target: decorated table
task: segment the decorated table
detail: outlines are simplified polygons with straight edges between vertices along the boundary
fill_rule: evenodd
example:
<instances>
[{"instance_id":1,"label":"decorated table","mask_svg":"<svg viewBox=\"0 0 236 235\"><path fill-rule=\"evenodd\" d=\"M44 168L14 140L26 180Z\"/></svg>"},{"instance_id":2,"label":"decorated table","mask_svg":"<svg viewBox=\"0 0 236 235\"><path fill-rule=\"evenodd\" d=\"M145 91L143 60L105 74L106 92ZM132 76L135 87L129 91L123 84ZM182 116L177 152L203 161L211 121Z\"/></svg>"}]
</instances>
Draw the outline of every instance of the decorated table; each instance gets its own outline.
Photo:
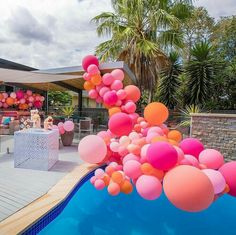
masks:
<instances>
[{"instance_id":1,"label":"decorated table","mask_svg":"<svg viewBox=\"0 0 236 235\"><path fill-rule=\"evenodd\" d=\"M39 170L48 170L58 161L59 139L59 134L58 130L48 130L31 128L24 130L18 131L14 133L14 167L19 168L23 168Z\"/></svg>"}]
</instances>

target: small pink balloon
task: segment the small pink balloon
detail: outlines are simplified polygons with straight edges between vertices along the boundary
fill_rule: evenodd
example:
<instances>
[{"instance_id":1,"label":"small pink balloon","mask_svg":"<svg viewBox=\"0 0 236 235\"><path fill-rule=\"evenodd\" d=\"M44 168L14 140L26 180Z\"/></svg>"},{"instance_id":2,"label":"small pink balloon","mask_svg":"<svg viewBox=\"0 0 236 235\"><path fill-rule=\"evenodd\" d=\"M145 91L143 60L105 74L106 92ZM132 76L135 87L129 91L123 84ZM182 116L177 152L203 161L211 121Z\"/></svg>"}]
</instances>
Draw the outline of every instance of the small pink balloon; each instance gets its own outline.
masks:
<instances>
[{"instance_id":1,"label":"small pink balloon","mask_svg":"<svg viewBox=\"0 0 236 235\"><path fill-rule=\"evenodd\" d=\"M70 132L74 130L74 123L71 121L66 121L63 125L63 126L65 130L65 131Z\"/></svg>"},{"instance_id":2,"label":"small pink balloon","mask_svg":"<svg viewBox=\"0 0 236 235\"><path fill-rule=\"evenodd\" d=\"M8 98L8 94L5 92L1 94L3 95L3 96L4 98L4 99Z\"/></svg>"},{"instance_id":3,"label":"small pink balloon","mask_svg":"<svg viewBox=\"0 0 236 235\"><path fill-rule=\"evenodd\" d=\"M59 122L58 125L59 129L61 126L64 130L63 126L63 122Z\"/></svg>"},{"instance_id":4,"label":"small pink balloon","mask_svg":"<svg viewBox=\"0 0 236 235\"><path fill-rule=\"evenodd\" d=\"M114 90L118 91L119 90L123 88L123 83L119 80L114 80L112 84L111 85L111 89Z\"/></svg>"},{"instance_id":5,"label":"small pink balloon","mask_svg":"<svg viewBox=\"0 0 236 235\"><path fill-rule=\"evenodd\" d=\"M118 150L119 155L122 157L126 156L129 152L128 151L126 147L124 146L120 146Z\"/></svg>"},{"instance_id":6,"label":"small pink balloon","mask_svg":"<svg viewBox=\"0 0 236 235\"><path fill-rule=\"evenodd\" d=\"M141 149L141 150L140 157L141 155L140 162L143 163L148 162L147 158L146 154L147 156L147 151L150 145L151 144L148 144L144 145Z\"/></svg>"},{"instance_id":7,"label":"small pink balloon","mask_svg":"<svg viewBox=\"0 0 236 235\"><path fill-rule=\"evenodd\" d=\"M102 98L106 93L110 91L111 90L107 87L104 87L100 89L99 94Z\"/></svg>"},{"instance_id":8,"label":"small pink balloon","mask_svg":"<svg viewBox=\"0 0 236 235\"><path fill-rule=\"evenodd\" d=\"M218 151L214 149L204 149L199 155L199 162L207 166L207 168L215 169L219 169L224 163L224 158L222 154Z\"/></svg>"},{"instance_id":9,"label":"small pink balloon","mask_svg":"<svg viewBox=\"0 0 236 235\"><path fill-rule=\"evenodd\" d=\"M88 81L91 80L91 75L89 73L85 72L83 75L84 80Z\"/></svg>"},{"instance_id":10,"label":"small pink balloon","mask_svg":"<svg viewBox=\"0 0 236 235\"><path fill-rule=\"evenodd\" d=\"M59 127L58 126L59 130L60 135L66 134L65 133L65 131L63 127Z\"/></svg>"},{"instance_id":11,"label":"small pink balloon","mask_svg":"<svg viewBox=\"0 0 236 235\"><path fill-rule=\"evenodd\" d=\"M203 145L198 139L194 138L187 138L183 140L180 143L180 147L183 151L185 154L189 154L192 155L198 159L199 154L204 150L204 146Z\"/></svg>"},{"instance_id":12,"label":"small pink balloon","mask_svg":"<svg viewBox=\"0 0 236 235\"><path fill-rule=\"evenodd\" d=\"M31 90L27 90L26 93L28 96L32 96L33 92Z\"/></svg>"},{"instance_id":13,"label":"small pink balloon","mask_svg":"<svg viewBox=\"0 0 236 235\"><path fill-rule=\"evenodd\" d=\"M33 107L33 103L28 103L29 108L30 107Z\"/></svg>"},{"instance_id":14,"label":"small pink balloon","mask_svg":"<svg viewBox=\"0 0 236 235\"><path fill-rule=\"evenodd\" d=\"M113 182L109 184L107 189L109 194L113 196L115 196L119 194L120 192L120 186L116 183Z\"/></svg>"},{"instance_id":15,"label":"small pink balloon","mask_svg":"<svg viewBox=\"0 0 236 235\"><path fill-rule=\"evenodd\" d=\"M143 129L148 127L148 123L146 121L142 121L141 123L140 121L140 125Z\"/></svg>"},{"instance_id":16,"label":"small pink balloon","mask_svg":"<svg viewBox=\"0 0 236 235\"><path fill-rule=\"evenodd\" d=\"M190 164L191 165L195 167L199 168L199 162L198 161L194 156L186 154L185 156L184 154L184 157Z\"/></svg>"},{"instance_id":17,"label":"small pink balloon","mask_svg":"<svg viewBox=\"0 0 236 235\"><path fill-rule=\"evenodd\" d=\"M33 96L29 96L28 98L29 102L34 102L34 97Z\"/></svg>"},{"instance_id":18,"label":"small pink balloon","mask_svg":"<svg viewBox=\"0 0 236 235\"><path fill-rule=\"evenodd\" d=\"M95 89L91 89L88 94L89 96L89 98L94 99L96 99L98 96L98 94L96 90Z\"/></svg>"},{"instance_id":19,"label":"small pink balloon","mask_svg":"<svg viewBox=\"0 0 236 235\"><path fill-rule=\"evenodd\" d=\"M177 146L173 146L177 152L178 156L178 162L182 161L184 158L184 153L182 149L181 149Z\"/></svg>"},{"instance_id":20,"label":"small pink balloon","mask_svg":"<svg viewBox=\"0 0 236 235\"><path fill-rule=\"evenodd\" d=\"M112 84L114 80L114 77L109 73L107 73L103 75L102 78L102 82L106 85L108 86Z\"/></svg>"},{"instance_id":21,"label":"small pink balloon","mask_svg":"<svg viewBox=\"0 0 236 235\"><path fill-rule=\"evenodd\" d=\"M211 169L206 169L202 170L208 177L210 180L212 184L214 189L214 193L217 194L218 194L224 191L224 190L226 186L226 182L223 176L219 171Z\"/></svg>"},{"instance_id":22,"label":"small pink balloon","mask_svg":"<svg viewBox=\"0 0 236 235\"><path fill-rule=\"evenodd\" d=\"M35 98L36 101L40 101L40 96L38 94Z\"/></svg>"},{"instance_id":23,"label":"small pink balloon","mask_svg":"<svg viewBox=\"0 0 236 235\"><path fill-rule=\"evenodd\" d=\"M101 88L105 87L104 86L104 84L102 83L98 85L95 87L95 88L98 93L100 92Z\"/></svg>"},{"instance_id":24,"label":"small pink balloon","mask_svg":"<svg viewBox=\"0 0 236 235\"><path fill-rule=\"evenodd\" d=\"M99 168L97 169L96 169L94 173L97 178L102 178L104 176L105 172L103 169Z\"/></svg>"},{"instance_id":25,"label":"small pink balloon","mask_svg":"<svg viewBox=\"0 0 236 235\"><path fill-rule=\"evenodd\" d=\"M137 120L139 116L140 115L136 113L132 113L127 115L131 118L133 125L136 124Z\"/></svg>"},{"instance_id":26,"label":"small pink balloon","mask_svg":"<svg viewBox=\"0 0 236 235\"><path fill-rule=\"evenodd\" d=\"M126 161L123 167L124 173L129 177L133 179L135 179L142 175L141 167L141 163L135 160L129 160L127 161Z\"/></svg>"},{"instance_id":27,"label":"small pink balloon","mask_svg":"<svg viewBox=\"0 0 236 235\"><path fill-rule=\"evenodd\" d=\"M41 101L36 100L34 103L34 107L39 108L41 108L43 104L42 103Z\"/></svg>"},{"instance_id":28,"label":"small pink balloon","mask_svg":"<svg viewBox=\"0 0 236 235\"><path fill-rule=\"evenodd\" d=\"M160 197L160 196L162 192L162 186L160 182L156 177L148 175L143 175L139 177L136 183L136 188L139 195L145 199L150 200L154 200Z\"/></svg>"},{"instance_id":29,"label":"small pink balloon","mask_svg":"<svg viewBox=\"0 0 236 235\"><path fill-rule=\"evenodd\" d=\"M10 98L11 96L14 100L16 97L16 93L15 92L11 92L10 94Z\"/></svg>"},{"instance_id":30,"label":"small pink balloon","mask_svg":"<svg viewBox=\"0 0 236 235\"><path fill-rule=\"evenodd\" d=\"M118 152L119 150L120 144L117 142L114 142L110 143L110 149L114 152Z\"/></svg>"},{"instance_id":31,"label":"small pink balloon","mask_svg":"<svg viewBox=\"0 0 236 235\"><path fill-rule=\"evenodd\" d=\"M125 106L125 111L130 114L135 112L136 108L136 104L134 102L130 101L126 103Z\"/></svg>"},{"instance_id":32,"label":"small pink balloon","mask_svg":"<svg viewBox=\"0 0 236 235\"><path fill-rule=\"evenodd\" d=\"M42 101L43 103L45 99L42 95L40 98L41 103Z\"/></svg>"},{"instance_id":33,"label":"small pink balloon","mask_svg":"<svg viewBox=\"0 0 236 235\"><path fill-rule=\"evenodd\" d=\"M94 187L98 190L102 190L105 186L105 184L103 180L101 179L96 179L94 183Z\"/></svg>"},{"instance_id":34,"label":"small pink balloon","mask_svg":"<svg viewBox=\"0 0 236 235\"><path fill-rule=\"evenodd\" d=\"M25 104L26 102L27 101L23 98L21 99L20 100L20 104Z\"/></svg>"},{"instance_id":35,"label":"small pink balloon","mask_svg":"<svg viewBox=\"0 0 236 235\"><path fill-rule=\"evenodd\" d=\"M133 141L134 140L140 139L140 137L138 133L134 131L129 134L129 139Z\"/></svg>"},{"instance_id":36,"label":"small pink balloon","mask_svg":"<svg viewBox=\"0 0 236 235\"><path fill-rule=\"evenodd\" d=\"M150 144L153 138L159 136L160 136L160 134L155 132L150 132L149 134L149 131L146 137L146 142Z\"/></svg>"},{"instance_id":37,"label":"small pink balloon","mask_svg":"<svg viewBox=\"0 0 236 235\"><path fill-rule=\"evenodd\" d=\"M119 140L119 143L124 146L126 147L131 143L131 139L127 136L121 136Z\"/></svg>"},{"instance_id":38,"label":"small pink balloon","mask_svg":"<svg viewBox=\"0 0 236 235\"><path fill-rule=\"evenodd\" d=\"M115 106L120 107L122 105L122 101L120 100L118 100L115 105Z\"/></svg>"},{"instance_id":39,"label":"small pink balloon","mask_svg":"<svg viewBox=\"0 0 236 235\"><path fill-rule=\"evenodd\" d=\"M127 95L125 90L123 89L121 89L117 91L117 95L120 100L124 100L126 98L126 94Z\"/></svg>"},{"instance_id":40,"label":"small pink balloon","mask_svg":"<svg viewBox=\"0 0 236 235\"><path fill-rule=\"evenodd\" d=\"M124 72L120 69L116 69L111 72L111 73L114 78L119 80L122 81L124 80Z\"/></svg>"},{"instance_id":41,"label":"small pink balloon","mask_svg":"<svg viewBox=\"0 0 236 235\"><path fill-rule=\"evenodd\" d=\"M90 179L91 184L94 184L97 178L95 177L97 176L92 176Z\"/></svg>"},{"instance_id":42,"label":"small pink balloon","mask_svg":"<svg viewBox=\"0 0 236 235\"><path fill-rule=\"evenodd\" d=\"M95 64L97 66L99 66L99 62L97 57L93 55L87 55L87 56L83 58L82 62L82 66L85 71L87 71L87 68L90 66L88 65Z\"/></svg>"},{"instance_id":43,"label":"small pink balloon","mask_svg":"<svg viewBox=\"0 0 236 235\"><path fill-rule=\"evenodd\" d=\"M139 157L137 155L130 153L126 155L122 160L123 166L127 161L132 160L139 161Z\"/></svg>"},{"instance_id":44,"label":"small pink balloon","mask_svg":"<svg viewBox=\"0 0 236 235\"><path fill-rule=\"evenodd\" d=\"M96 100L96 103L103 103L103 101L102 97L98 97Z\"/></svg>"},{"instance_id":45,"label":"small pink balloon","mask_svg":"<svg viewBox=\"0 0 236 235\"><path fill-rule=\"evenodd\" d=\"M159 127L155 126L156 127L150 127L148 131L148 134L153 133L157 133L162 136L164 135L164 134L163 130Z\"/></svg>"},{"instance_id":46,"label":"small pink balloon","mask_svg":"<svg viewBox=\"0 0 236 235\"><path fill-rule=\"evenodd\" d=\"M100 70L97 68L99 67L93 64L92 64L88 66L87 71L90 75L93 75L100 74Z\"/></svg>"}]
</instances>

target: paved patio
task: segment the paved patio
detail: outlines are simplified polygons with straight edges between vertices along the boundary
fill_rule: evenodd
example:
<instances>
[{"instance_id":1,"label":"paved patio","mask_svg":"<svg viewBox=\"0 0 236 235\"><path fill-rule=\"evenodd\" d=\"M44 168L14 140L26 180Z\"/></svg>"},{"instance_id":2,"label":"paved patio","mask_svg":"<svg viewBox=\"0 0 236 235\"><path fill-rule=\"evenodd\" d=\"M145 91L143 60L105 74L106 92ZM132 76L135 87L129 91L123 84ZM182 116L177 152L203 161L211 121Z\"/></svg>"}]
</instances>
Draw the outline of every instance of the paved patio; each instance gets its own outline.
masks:
<instances>
[{"instance_id":1,"label":"paved patio","mask_svg":"<svg viewBox=\"0 0 236 235\"><path fill-rule=\"evenodd\" d=\"M17 211L24 207L30 203L43 195L53 186L65 175L72 170L82 162L78 156L77 143L70 147L61 147L59 153L59 161L48 171L41 171L17 168L14 168L13 157L13 136L1 136L0 139L0 207L0 221L6 218ZM8 148L11 154L6 154Z\"/></svg>"}]
</instances>

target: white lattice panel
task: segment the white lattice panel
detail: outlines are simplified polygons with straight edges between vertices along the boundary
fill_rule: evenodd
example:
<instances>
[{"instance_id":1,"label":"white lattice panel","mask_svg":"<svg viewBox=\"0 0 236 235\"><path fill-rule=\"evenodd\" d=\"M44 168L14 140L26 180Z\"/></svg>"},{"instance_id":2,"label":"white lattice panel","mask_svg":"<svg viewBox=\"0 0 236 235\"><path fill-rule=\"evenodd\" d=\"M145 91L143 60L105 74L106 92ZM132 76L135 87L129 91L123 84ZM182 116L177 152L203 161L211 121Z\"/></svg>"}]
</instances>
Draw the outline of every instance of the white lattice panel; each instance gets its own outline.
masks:
<instances>
[{"instance_id":1,"label":"white lattice panel","mask_svg":"<svg viewBox=\"0 0 236 235\"><path fill-rule=\"evenodd\" d=\"M28 130L18 131L14 133L14 166L18 168L24 168L40 170L48 170L58 161L59 139L59 134L58 130L54 130L32 129L26 129Z\"/></svg>"}]
</instances>

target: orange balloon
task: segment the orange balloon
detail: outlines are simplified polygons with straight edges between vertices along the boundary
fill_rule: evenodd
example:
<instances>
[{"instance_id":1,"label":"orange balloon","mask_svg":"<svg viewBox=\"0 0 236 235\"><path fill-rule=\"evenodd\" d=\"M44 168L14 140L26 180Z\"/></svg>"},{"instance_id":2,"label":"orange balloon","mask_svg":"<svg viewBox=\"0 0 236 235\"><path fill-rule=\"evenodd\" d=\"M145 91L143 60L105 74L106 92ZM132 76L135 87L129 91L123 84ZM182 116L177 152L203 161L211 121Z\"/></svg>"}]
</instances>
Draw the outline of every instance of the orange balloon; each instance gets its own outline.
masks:
<instances>
[{"instance_id":1,"label":"orange balloon","mask_svg":"<svg viewBox=\"0 0 236 235\"><path fill-rule=\"evenodd\" d=\"M169 112L166 106L163 104L159 102L154 102L147 105L144 110L144 117L147 122L152 125L159 125L166 121L169 115Z\"/></svg>"},{"instance_id":2,"label":"orange balloon","mask_svg":"<svg viewBox=\"0 0 236 235\"><path fill-rule=\"evenodd\" d=\"M132 193L133 189L133 187L129 180L125 180L121 186L121 192L126 193L124 194L128 194Z\"/></svg>"},{"instance_id":3,"label":"orange balloon","mask_svg":"<svg viewBox=\"0 0 236 235\"><path fill-rule=\"evenodd\" d=\"M91 81L94 85L98 85L101 84L102 79L100 75L101 74L95 74L97 75L92 75L91 80Z\"/></svg>"},{"instance_id":4,"label":"orange balloon","mask_svg":"<svg viewBox=\"0 0 236 235\"><path fill-rule=\"evenodd\" d=\"M175 146L179 146L178 142L174 141L176 140L169 139L168 142Z\"/></svg>"},{"instance_id":5,"label":"orange balloon","mask_svg":"<svg viewBox=\"0 0 236 235\"><path fill-rule=\"evenodd\" d=\"M182 140L182 136L181 132L180 132L177 130L172 130L168 132L167 136L168 138L173 140L177 142L180 142Z\"/></svg>"},{"instance_id":6,"label":"orange balloon","mask_svg":"<svg viewBox=\"0 0 236 235\"><path fill-rule=\"evenodd\" d=\"M12 97L8 97L6 100L6 104L9 106L12 106L13 105L15 101Z\"/></svg>"},{"instance_id":7,"label":"orange balloon","mask_svg":"<svg viewBox=\"0 0 236 235\"><path fill-rule=\"evenodd\" d=\"M141 166L141 170L143 174L147 175L151 175L156 177L161 180L161 178L162 180L164 176L164 172L161 170L155 169L151 164L147 163L143 163Z\"/></svg>"},{"instance_id":8,"label":"orange balloon","mask_svg":"<svg viewBox=\"0 0 236 235\"><path fill-rule=\"evenodd\" d=\"M223 193L228 193L230 190L229 185L227 183L224 190L222 193L225 194Z\"/></svg>"},{"instance_id":9,"label":"orange balloon","mask_svg":"<svg viewBox=\"0 0 236 235\"><path fill-rule=\"evenodd\" d=\"M155 136L157 137L153 137L151 141L151 143L153 143L163 141L168 142L168 139L166 137L162 136Z\"/></svg>"},{"instance_id":10,"label":"orange balloon","mask_svg":"<svg viewBox=\"0 0 236 235\"><path fill-rule=\"evenodd\" d=\"M110 118L113 114L121 112L121 109L118 107L113 107L108 110L109 116Z\"/></svg>"},{"instance_id":11,"label":"orange balloon","mask_svg":"<svg viewBox=\"0 0 236 235\"><path fill-rule=\"evenodd\" d=\"M84 89L88 91L94 88L95 87L93 83L89 81L85 81L84 84Z\"/></svg>"},{"instance_id":12,"label":"orange balloon","mask_svg":"<svg viewBox=\"0 0 236 235\"><path fill-rule=\"evenodd\" d=\"M122 182L123 184L124 179L124 175L120 172L117 171L113 172L111 177L112 181L120 185Z\"/></svg>"},{"instance_id":13,"label":"orange balloon","mask_svg":"<svg viewBox=\"0 0 236 235\"><path fill-rule=\"evenodd\" d=\"M4 97L0 92L0 102L3 98L4 100Z\"/></svg>"},{"instance_id":14,"label":"orange balloon","mask_svg":"<svg viewBox=\"0 0 236 235\"><path fill-rule=\"evenodd\" d=\"M185 211L192 212L197 212L206 209L210 206L214 199L214 189L212 184L208 177L199 169L195 167L191 166L184 165L180 165L172 169L168 172L166 174L163 181L163 188L165 193L167 197L174 206Z\"/></svg>"},{"instance_id":15,"label":"orange balloon","mask_svg":"<svg viewBox=\"0 0 236 235\"><path fill-rule=\"evenodd\" d=\"M156 177L160 180L162 180L164 176L164 172L161 170L156 169L154 168L152 175Z\"/></svg>"},{"instance_id":16,"label":"orange balloon","mask_svg":"<svg viewBox=\"0 0 236 235\"><path fill-rule=\"evenodd\" d=\"M108 186L110 182L110 177L109 176L105 174L102 179L104 182L106 187L107 186Z\"/></svg>"},{"instance_id":17,"label":"orange balloon","mask_svg":"<svg viewBox=\"0 0 236 235\"><path fill-rule=\"evenodd\" d=\"M108 105L104 103L103 102L103 106L107 109L108 109L108 110L112 108L112 106Z\"/></svg>"},{"instance_id":18,"label":"orange balloon","mask_svg":"<svg viewBox=\"0 0 236 235\"><path fill-rule=\"evenodd\" d=\"M125 87L124 90L125 90L127 95L125 99L127 100L131 100L135 102L137 102L140 98L141 94L139 88L137 86L131 85L129 85Z\"/></svg>"}]
</instances>

